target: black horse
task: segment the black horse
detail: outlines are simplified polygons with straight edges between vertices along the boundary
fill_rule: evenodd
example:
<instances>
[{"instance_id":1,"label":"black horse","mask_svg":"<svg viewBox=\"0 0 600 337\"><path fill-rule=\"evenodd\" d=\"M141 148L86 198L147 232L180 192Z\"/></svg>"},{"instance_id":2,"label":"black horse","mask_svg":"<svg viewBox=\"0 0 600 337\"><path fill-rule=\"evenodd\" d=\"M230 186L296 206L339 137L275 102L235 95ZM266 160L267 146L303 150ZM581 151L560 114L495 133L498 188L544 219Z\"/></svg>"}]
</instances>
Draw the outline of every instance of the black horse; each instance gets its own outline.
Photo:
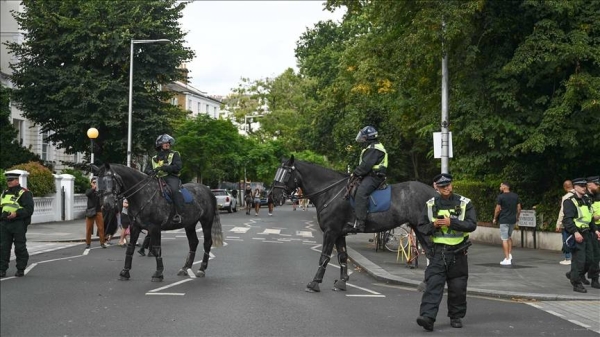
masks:
<instances>
[{"instance_id":1,"label":"black horse","mask_svg":"<svg viewBox=\"0 0 600 337\"><path fill-rule=\"evenodd\" d=\"M223 237L219 214L215 197L207 187L201 184L188 183L183 186L193 195L193 203L185 205L182 215L183 221L178 224L171 224L172 206L165 198L159 185L161 180L154 176L150 176L125 166L117 164L106 164L97 170L99 186L103 207L108 210L116 210L124 197L128 199L129 205L129 215L132 221L130 232L130 241L127 247L124 269L120 273L120 280L129 280L134 251L141 229L146 229L151 239L152 252L156 258L157 269L152 277L152 281L162 281L164 269L161 254L161 230L172 230L184 228L187 236L189 247L189 252L185 262L178 275L185 276L192 267L199 242L196 232L196 226L199 221L202 227L204 238L204 253L202 262L196 276L204 277L208 262L211 248L213 244L217 247L223 245Z\"/></svg>"},{"instance_id":2,"label":"black horse","mask_svg":"<svg viewBox=\"0 0 600 337\"><path fill-rule=\"evenodd\" d=\"M323 242L322 251L317 272L312 281L307 284L306 292L320 292L319 285L322 281L335 244L338 255L338 262L340 266L340 280L335 281L334 290L345 290L348 278L346 245L347 225L354 223L355 218L353 210L349 202L344 197L349 176L314 164L296 160L292 157L288 160L283 162L277 171L274 183L274 189L279 196L284 192L289 195L299 186L304 192L304 197L308 198L316 207L319 225L323 233ZM366 223L366 232L371 233L385 231L407 223L415 230L426 201L437 194L432 187L416 181L412 181L391 185L392 200L390 209L384 212L372 213L368 215ZM428 244L425 238L416 229L417 238L425 248Z\"/></svg>"}]
</instances>

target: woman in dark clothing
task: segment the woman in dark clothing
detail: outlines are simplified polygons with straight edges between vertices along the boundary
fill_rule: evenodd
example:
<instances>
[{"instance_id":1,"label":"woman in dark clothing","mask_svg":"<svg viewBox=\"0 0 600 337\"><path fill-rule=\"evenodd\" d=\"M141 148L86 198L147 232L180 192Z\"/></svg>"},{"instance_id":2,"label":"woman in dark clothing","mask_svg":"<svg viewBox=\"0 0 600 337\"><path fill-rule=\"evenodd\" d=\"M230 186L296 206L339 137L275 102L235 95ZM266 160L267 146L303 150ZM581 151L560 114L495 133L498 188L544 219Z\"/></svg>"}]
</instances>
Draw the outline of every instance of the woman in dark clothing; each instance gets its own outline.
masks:
<instances>
[{"instance_id":1,"label":"woman in dark clothing","mask_svg":"<svg viewBox=\"0 0 600 337\"><path fill-rule=\"evenodd\" d=\"M91 242L91 237L93 230L93 226L95 222L100 237L100 241L102 248L106 248L105 244L104 227L104 222L99 197L96 190L97 188L97 178L95 177L91 179L91 188L86 191L87 201L87 209L96 209L95 216L91 217L86 216L86 248L90 248Z\"/></svg>"}]
</instances>

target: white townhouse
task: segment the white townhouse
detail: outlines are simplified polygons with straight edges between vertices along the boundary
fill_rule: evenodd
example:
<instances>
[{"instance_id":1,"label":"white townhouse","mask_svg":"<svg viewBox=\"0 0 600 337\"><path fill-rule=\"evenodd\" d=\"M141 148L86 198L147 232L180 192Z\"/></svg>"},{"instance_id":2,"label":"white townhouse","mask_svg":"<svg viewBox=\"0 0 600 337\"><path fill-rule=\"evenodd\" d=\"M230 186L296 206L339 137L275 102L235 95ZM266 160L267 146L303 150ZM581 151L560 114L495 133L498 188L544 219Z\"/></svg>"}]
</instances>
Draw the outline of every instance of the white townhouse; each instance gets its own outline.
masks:
<instances>
[{"instance_id":1,"label":"white townhouse","mask_svg":"<svg viewBox=\"0 0 600 337\"><path fill-rule=\"evenodd\" d=\"M219 119L221 111L221 101L217 99L207 95L208 94L186 83L176 81L165 85L165 90L166 90L176 93L171 99L171 104L178 106L182 109L191 112L191 116L195 117L201 114L205 114L215 119Z\"/></svg>"}]
</instances>

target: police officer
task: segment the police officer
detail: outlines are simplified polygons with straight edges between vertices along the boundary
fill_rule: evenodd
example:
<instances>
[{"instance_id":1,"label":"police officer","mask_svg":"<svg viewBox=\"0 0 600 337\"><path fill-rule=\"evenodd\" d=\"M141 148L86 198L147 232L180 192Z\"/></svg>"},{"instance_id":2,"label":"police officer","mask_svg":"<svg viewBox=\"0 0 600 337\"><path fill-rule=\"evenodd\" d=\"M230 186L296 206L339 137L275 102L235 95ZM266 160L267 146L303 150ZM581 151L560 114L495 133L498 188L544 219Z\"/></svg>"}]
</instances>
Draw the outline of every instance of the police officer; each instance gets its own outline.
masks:
<instances>
[{"instance_id":1,"label":"police officer","mask_svg":"<svg viewBox=\"0 0 600 337\"><path fill-rule=\"evenodd\" d=\"M597 240L599 236L598 232L592 217L592 209L590 200L586 195L587 182L585 178L572 179L572 183L574 187L574 194L563 202L564 217L563 222L564 228L567 232L575 241L575 246L572 251L571 270L565 275L569 278L575 292L586 293L587 291L582 283L584 277L585 271L589 269L589 272L597 278L598 272L597 267L592 266L593 254L592 240Z\"/></svg>"},{"instance_id":2,"label":"police officer","mask_svg":"<svg viewBox=\"0 0 600 337\"><path fill-rule=\"evenodd\" d=\"M432 331L443 295L445 283L448 285L448 314L453 328L463 328L461 319L465 316L467 307L466 296L468 273L467 248L469 248L468 233L474 231L477 225L476 212L470 200L453 192L451 175L444 173L434 177L434 182L440 194L427 201L417 228L423 235L430 236L433 244L428 254L429 262L425 272L426 289L423 294L420 309L420 314L416 323L428 331Z\"/></svg>"},{"instance_id":3,"label":"police officer","mask_svg":"<svg viewBox=\"0 0 600 337\"><path fill-rule=\"evenodd\" d=\"M592 234L592 252L593 250L592 262L588 271L588 276L591 280L591 287L598 289L600 289L599 275L600 273L600 239L596 239L600 236L599 229L600 231L600 176L587 177L587 189L591 195L591 199L593 211L592 217L596 228L596 237Z\"/></svg>"},{"instance_id":4,"label":"police officer","mask_svg":"<svg viewBox=\"0 0 600 337\"><path fill-rule=\"evenodd\" d=\"M170 149L176 143L174 138L167 134L162 134L156 140L155 145L157 152L157 154L151 158L151 165L147 165L145 173L150 175L156 172L157 177L163 178L170 189L172 194L176 212L172 220L173 223L180 223L182 220L181 213L183 213L184 200L180 190L180 181L179 177L182 166L182 161L179 152Z\"/></svg>"},{"instance_id":5,"label":"police officer","mask_svg":"<svg viewBox=\"0 0 600 337\"><path fill-rule=\"evenodd\" d=\"M31 222L31 217L34 211L34 203L32 193L19 185L19 173L5 173L8 187L2 194L1 198L2 214L0 220L0 277L5 277L9 265L11 248L14 242L15 250L17 271L15 277L21 277L25 275L24 271L27 266L29 257L26 245L26 235L27 227Z\"/></svg>"},{"instance_id":6,"label":"police officer","mask_svg":"<svg viewBox=\"0 0 600 337\"><path fill-rule=\"evenodd\" d=\"M388 162L388 155L383 145L379 142L377 130L371 126L366 126L358 132L356 139L357 143L366 144L361 153L359 164L354 170L352 174L353 177L358 177L362 180L355 194L355 213L356 219L353 231L360 232L364 232L367 215L370 194L378 188L382 184L385 179Z\"/></svg>"}]
</instances>

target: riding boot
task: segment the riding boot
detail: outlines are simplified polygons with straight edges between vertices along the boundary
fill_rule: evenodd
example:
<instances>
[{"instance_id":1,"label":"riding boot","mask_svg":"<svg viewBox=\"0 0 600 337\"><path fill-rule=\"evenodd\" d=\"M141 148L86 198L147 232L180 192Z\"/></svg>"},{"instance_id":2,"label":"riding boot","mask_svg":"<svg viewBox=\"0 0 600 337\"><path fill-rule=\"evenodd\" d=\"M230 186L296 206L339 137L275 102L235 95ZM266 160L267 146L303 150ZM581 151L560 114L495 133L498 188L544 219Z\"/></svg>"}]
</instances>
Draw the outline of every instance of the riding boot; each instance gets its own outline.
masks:
<instances>
[{"instance_id":1,"label":"riding boot","mask_svg":"<svg viewBox=\"0 0 600 337\"><path fill-rule=\"evenodd\" d=\"M592 288L600 289L600 285L599 278L592 278L591 285Z\"/></svg>"},{"instance_id":2,"label":"riding boot","mask_svg":"<svg viewBox=\"0 0 600 337\"><path fill-rule=\"evenodd\" d=\"M181 213L183 213L183 206L184 202L182 194L180 192L176 192L174 196L174 203L175 205L176 213L173 217L172 222L175 223L181 223L182 221Z\"/></svg>"}]
</instances>

